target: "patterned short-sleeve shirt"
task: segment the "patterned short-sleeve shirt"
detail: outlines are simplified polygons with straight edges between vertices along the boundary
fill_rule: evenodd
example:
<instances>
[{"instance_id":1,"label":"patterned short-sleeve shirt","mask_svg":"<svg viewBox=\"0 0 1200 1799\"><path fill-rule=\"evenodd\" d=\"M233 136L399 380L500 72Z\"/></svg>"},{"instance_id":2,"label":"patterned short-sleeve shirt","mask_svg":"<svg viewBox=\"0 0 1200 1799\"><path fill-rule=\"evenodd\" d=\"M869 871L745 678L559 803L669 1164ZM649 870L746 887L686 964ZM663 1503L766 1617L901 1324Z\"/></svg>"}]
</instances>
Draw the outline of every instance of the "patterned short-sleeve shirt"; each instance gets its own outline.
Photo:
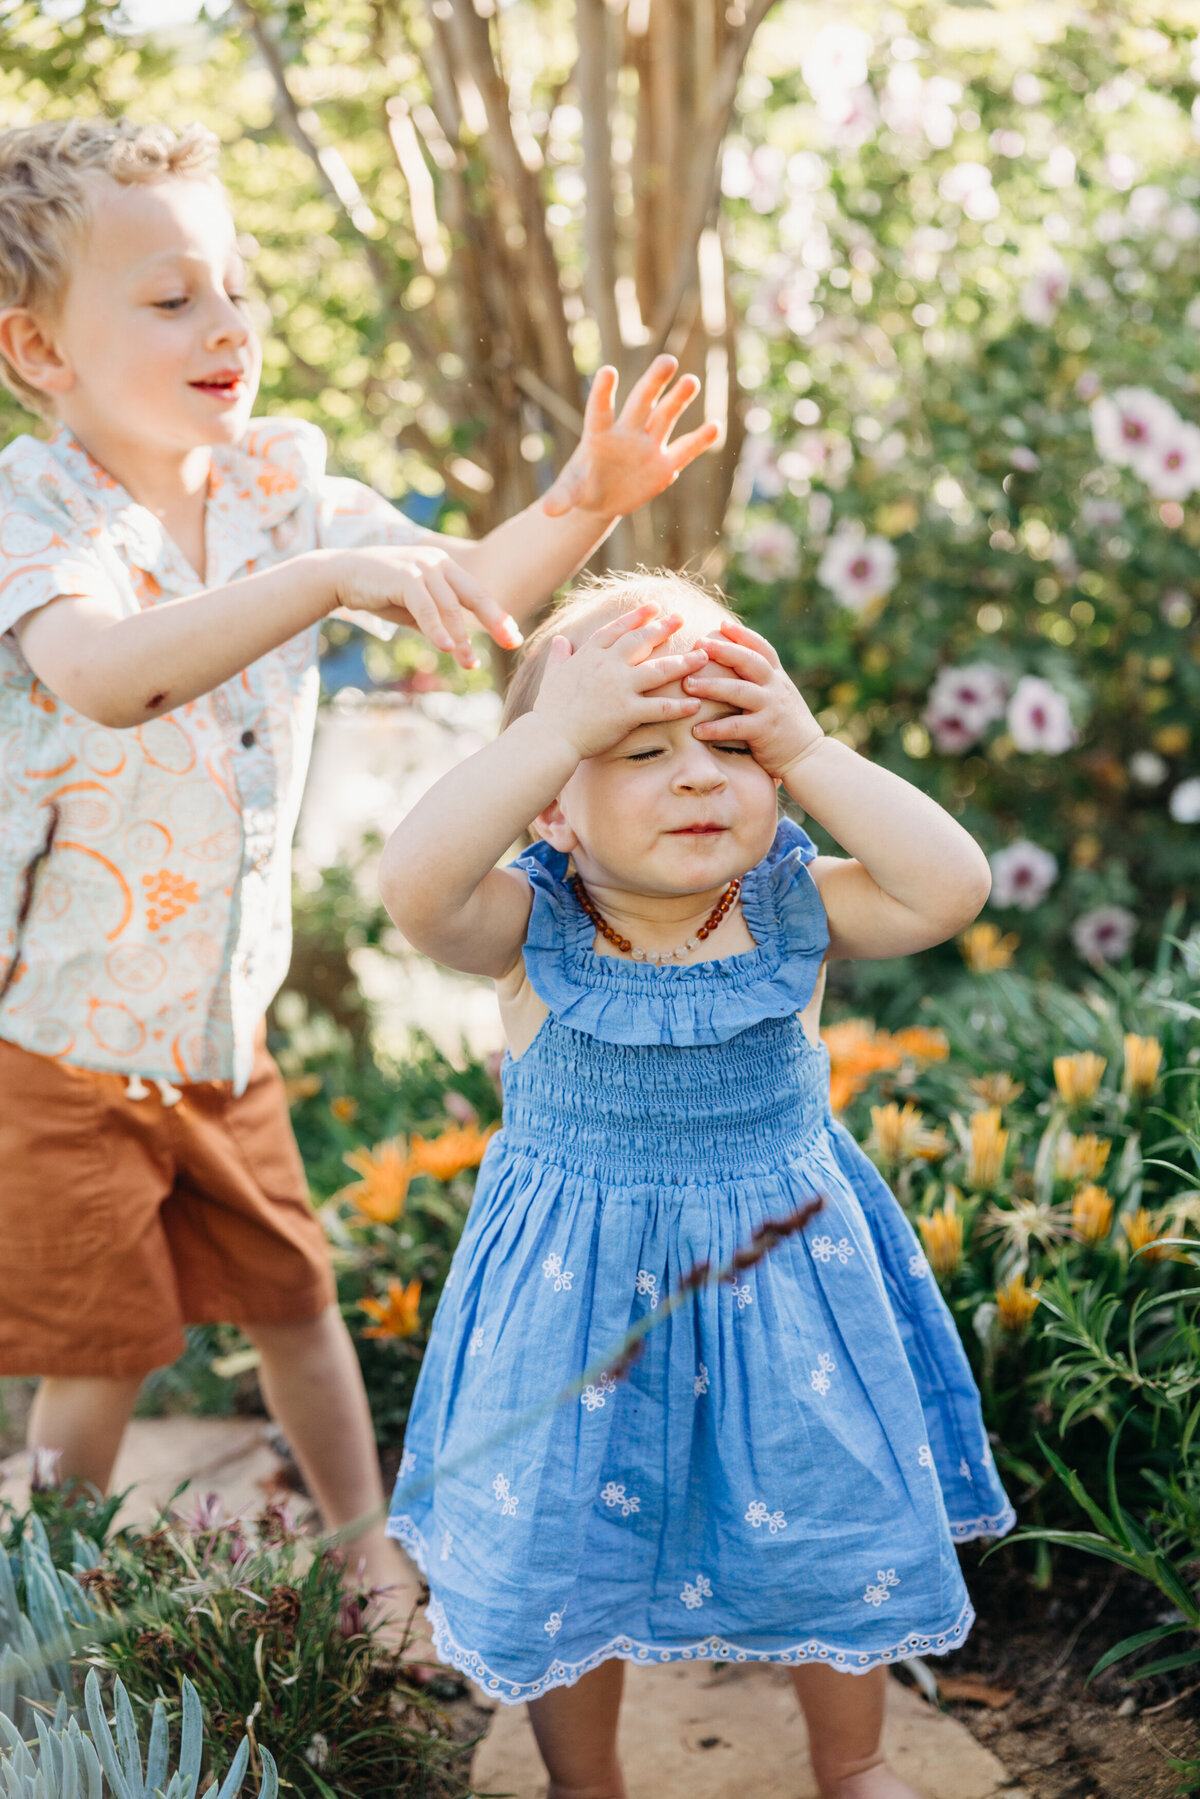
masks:
<instances>
[{"instance_id":1,"label":"patterned short-sleeve shirt","mask_svg":"<svg viewBox=\"0 0 1200 1799\"><path fill-rule=\"evenodd\" d=\"M0 1036L39 1053L98 1069L172 1080L232 1079L239 1091L249 1077L255 1029L286 973L290 957L290 852L310 751L317 699L317 627L306 629L213 691L135 729L111 730L74 711L36 680L11 629L22 617L57 597L102 594L127 615L200 589L198 578L155 516L132 499L62 428L49 442L19 437L0 454L0 986ZM206 515L207 586L219 586L313 548L412 543L422 535L396 508L363 484L325 474L325 441L317 428L300 420L254 420L238 446L214 448Z\"/></svg>"}]
</instances>

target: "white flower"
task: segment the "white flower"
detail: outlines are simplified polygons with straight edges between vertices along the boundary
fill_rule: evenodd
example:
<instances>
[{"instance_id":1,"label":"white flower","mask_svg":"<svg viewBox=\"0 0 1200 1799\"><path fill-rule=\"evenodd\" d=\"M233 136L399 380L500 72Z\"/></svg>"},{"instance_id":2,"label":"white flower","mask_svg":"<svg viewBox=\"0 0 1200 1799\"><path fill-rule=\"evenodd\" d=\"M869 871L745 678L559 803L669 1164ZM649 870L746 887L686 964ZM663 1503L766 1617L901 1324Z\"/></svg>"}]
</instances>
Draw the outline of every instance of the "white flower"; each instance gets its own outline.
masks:
<instances>
[{"instance_id":1,"label":"white flower","mask_svg":"<svg viewBox=\"0 0 1200 1799\"><path fill-rule=\"evenodd\" d=\"M694 1583L685 1583L679 1596L685 1606L689 1609L694 1609L700 1606L705 1598L712 1597L712 1588L708 1578L701 1574L697 1576Z\"/></svg>"},{"instance_id":2,"label":"white flower","mask_svg":"<svg viewBox=\"0 0 1200 1799\"><path fill-rule=\"evenodd\" d=\"M562 1611L553 1611L545 1622L543 1627L546 1633L552 1638L557 1634L562 1625ZM561 1609L565 1610L565 1606Z\"/></svg>"},{"instance_id":3,"label":"white flower","mask_svg":"<svg viewBox=\"0 0 1200 1799\"><path fill-rule=\"evenodd\" d=\"M736 1280L732 1283L732 1294L737 1306L739 1313L753 1303L753 1294L748 1283L739 1284Z\"/></svg>"},{"instance_id":4,"label":"white flower","mask_svg":"<svg viewBox=\"0 0 1200 1799\"><path fill-rule=\"evenodd\" d=\"M1147 787L1158 787L1169 773L1168 763L1153 750L1138 750L1129 757L1128 767L1131 778L1139 785Z\"/></svg>"},{"instance_id":5,"label":"white flower","mask_svg":"<svg viewBox=\"0 0 1200 1799\"><path fill-rule=\"evenodd\" d=\"M640 1499L636 1496L627 1496L624 1484L610 1481L601 1490L600 1497L610 1509L619 1507L622 1516L626 1517L640 1510Z\"/></svg>"},{"instance_id":6,"label":"white flower","mask_svg":"<svg viewBox=\"0 0 1200 1799\"><path fill-rule=\"evenodd\" d=\"M1179 421L1170 404L1151 390L1140 387L1121 387L1110 396L1101 396L1092 403L1091 411L1093 434L1098 452L1106 461L1121 466L1131 465L1138 453L1171 436Z\"/></svg>"},{"instance_id":7,"label":"white flower","mask_svg":"<svg viewBox=\"0 0 1200 1799\"><path fill-rule=\"evenodd\" d=\"M741 541L740 558L743 569L754 581L771 582L795 575L800 565L799 547L794 533L782 521L762 520L749 528Z\"/></svg>"},{"instance_id":8,"label":"white flower","mask_svg":"<svg viewBox=\"0 0 1200 1799\"><path fill-rule=\"evenodd\" d=\"M1200 427L1174 418L1172 431L1136 452L1131 459L1134 472L1144 481L1156 498L1182 500L1190 496L1200 485Z\"/></svg>"},{"instance_id":9,"label":"white flower","mask_svg":"<svg viewBox=\"0 0 1200 1799\"><path fill-rule=\"evenodd\" d=\"M571 1289L574 1273L563 1269L561 1255L556 1252L550 1252L543 1262L542 1266L545 1279L553 1281L554 1291L559 1292Z\"/></svg>"},{"instance_id":10,"label":"white flower","mask_svg":"<svg viewBox=\"0 0 1200 1799\"><path fill-rule=\"evenodd\" d=\"M473 1357L480 1353L483 1349L485 1333L481 1326L477 1326L472 1332L468 1348L468 1354Z\"/></svg>"},{"instance_id":11,"label":"white flower","mask_svg":"<svg viewBox=\"0 0 1200 1799\"><path fill-rule=\"evenodd\" d=\"M495 1496L500 1503L503 1516L511 1516L516 1514L519 1502L518 1497L512 1493L508 1478L502 1474L497 1474L492 1484L492 1489Z\"/></svg>"},{"instance_id":12,"label":"white flower","mask_svg":"<svg viewBox=\"0 0 1200 1799\"><path fill-rule=\"evenodd\" d=\"M934 1467L934 1460L931 1448L927 1445L921 1445L918 1451L918 1462L919 1466L931 1469Z\"/></svg>"},{"instance_id":13,"label":"white flower","mask_svg":"<svg viewBox=\"0 0 1200 1799\"><path fill-rule=\"evenodd\" d=\"M1023 676L1008 703L1006 717L1009 731L1018 750L1027 753L1059 754L1075 745L1076 736L1066 698L1047 681L1038 676Z\"/></svg>"},{"instance_id":14,"label":"white flower","mask_svg":"<svg viewBox=\"0 0 1200 1799\"><path fill-rule=\"evenodd\" d=\"M1019 303L1022 315L1030 322L1041 327L1050 326L1069 289L1070 282L1068 268L1062 256L1055 251L1050 250L1045 253L1021 292Z\"/></svg>"},{"instance_id":15,"label":"white flower","mask_svg":"<svg viewBox=\"0 0 1200 1799\"><path fill-rule=\"evenodd\" d=\"M857 26L831 23L824 26L800 53L801 75L818 105L832 91L847 92L863 85L868 80L868 60L872 47L871 37Z\"/></svg>"},{"instance_id":16,"label":"white flower","mask_svg":"<svg viewBox=\"0 0 1200 1799\"><path fill-rule=\"evenodd\" d=\"M956 163L939 181L939 195L948 202L961 206L966 216L979 223L997 218L1000 210L999 199L992 185L990 170L984 165L971 159Z\"/></svg>"},{"instance_id":17,"label":"white flower","mask_svg":"<svg viewBox=\"0 0 1200 1799\"><path fill-rule=\"evenodd\" d=\"M787 1528L787 1520L782 1510L770 1512L764 1503L756 1500L750 1503L744 1519L756 1530L766 1524L772 1536Z\"/></svg>"},{"instance_id":18,"label":"white flower","mask_svg":"<svg viewBox=\"0 0 1200 1799\"><path fill-rule=\"evenodd\" d=\"M929 693L923 718L941 751L959 751L977 741L987 726L1003 716L1008 685L1001 671L987 662L939 670Z\"/></svg>"},{"instance_id":19,"label":"white flower","mask_svg":"<svg viewBox=\"0 0 1200 1799\"><path fill-rule=\"evenodd\" d=\"M997 852L989 859L993 880L991 903L1000 908L1015 906L1027 912L1040 904L1058 876L1058 863L1053 854L1028 840L1020 839Z\"/></svg>"},{"instance_id":20,"label":"white flower","mask_svg":"<svg viewBox=\"0 0 1200 1799\"><path fill-rule=\"evenodd\" d=\"M877 1584L867 1586L863 1596L864 1602L876 1608L889 1600L890 1596L889 1589L898 1586L899 1580L893 1569L878 1569L877 1574Z\"/></svg>"},{"instance_id":21,"label":"white flower","mask_svg":"<svg viewBox=\"0 0 1200 1799\"><path fill-rule=\"evenodd\" d=\"M818 1357L818 1366L811 1371L811 1383L815 1391L823 1397L828 1393L831 1383L830 1376L835 1370L835 1364L831 1354L827 1352L821 1352Z\"/></svg>"},{"instance_id":22,"label":"white flower","mask_svg":"<svg viewBox=\"0 0 1200 1799\"><path fill-rule=\"evenodd\" d=\"M1183 781L1173 790L1168 803L1168 809L1172 818L1183 824L1193 824L1200 823L1200 777L1193 776Z\"/></svg>"},{"instance_id":23,"label":"white flower","mask_svg":"<svg viewBox=\"0 0 1200 1799\"><path fill-rule=\"evenodd\" d=\"M617 1383L614 1377L606 1372L601 1375L598 1383L586 1385L581 1395L581 1403L591 1412L603 1407L610 1393L614 1391Z\"/></svg>"},{"instance_id":24,"label":"white flower","mask_svg":"<svg viewBox=\"0 0 1200 1799\"><path fill-rule=\"evenodd\" d=\"M698 1373L693 1380L694 1397L698 1397L708 1392L709 1388L709 1377L706 1365L701 1362Z\"/></svg>"},{"instance_id":25,"label":"white flower","mask_svg":"<svg viewBox=\"0 0 1200 1799\"><path fill-rule=\"evenodd\" d=\"M1072 927L1071 935L1076 948L1081 957L1092 962L1117 960L1127 952L1137 927L1136 915L1126 909L1115 905L1103 905L1078 918Z\"/></svg>"},{"instance_id":26,"label":"white flower","mask_svg":"<svg viewBox=\"0 0 1200 1799\"><path fill-rule=\"evenodd\" d=\"M973 1478L971 1473L969 1464L964 1457L960 1462L958 1470L959 1476L973 1484Z\"/></svg>"},{"instance_id":27,"label":"white flower","mask_svg":"<svg viewBox=\"0 0 1200 1799\"><path fill-rule=\"evenodd\" d=\"M657 1309L659 1301L656 1277L652 1272L645 1270L638 1270L636 1277L635 1290L638 1295L650 1298L650 1309Z\"/></svg>"},{"instance_id":28,"label":"white flower","mask_svg":"<svg viewBox=\"0 0 1200 1799\"><path fill-rule=\"evenodd\" d=\"M830 539L817 569L817 578L834 596L838 603L854 612L861 612L877 599L890 591L897 577L897 556L894 547L885 537L864 535L860 528L842 523Z\"/></svg>"},{"instance_id":29,"label":"white flower","mask_svg":"<svg viewBox=\"0 0 1200 1799\"><path fill-rule=\"evenodd\" d=\"M810 1245L813 1256L823 1264L828 1264L835 1256L843 1267L850 1257L855 1253L854 1248L844 1236L835 1243L827 1234L812 1239Z\"/></svg>"}]
</instances>

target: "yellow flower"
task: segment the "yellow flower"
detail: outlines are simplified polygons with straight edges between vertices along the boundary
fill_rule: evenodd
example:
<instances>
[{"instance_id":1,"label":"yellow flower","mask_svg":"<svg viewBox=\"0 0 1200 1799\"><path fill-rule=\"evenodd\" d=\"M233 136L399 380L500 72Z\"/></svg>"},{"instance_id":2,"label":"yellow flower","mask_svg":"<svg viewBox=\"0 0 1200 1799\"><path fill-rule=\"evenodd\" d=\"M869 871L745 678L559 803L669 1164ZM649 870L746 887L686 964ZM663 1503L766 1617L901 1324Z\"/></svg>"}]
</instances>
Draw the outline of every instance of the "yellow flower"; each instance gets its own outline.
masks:
<instances>
[{"instance_id":1,"label":"yellow flower","mask_svg":"<svg viewBox=\"0 0 1200 1799\"><path fill-rule=\"evenodd\" d=\"M1158 1040L1129 1033L1124 1036L1124 1067L1123 1090L1134 1098L1141 1099L1148 1097L1156 1085L1162 1057L1162 1046Z\"/></svg>"},{"instance_id":2,"label":"yellow flower","mask_svg":"<svg viewBox=\"0 0 1200 1799\"><path fill-rule=\"evenodd\" d=\"M399 1138L378 1144L373 1151L360 1149L346 1153L343 1160L362 1177L359 1183L348 1185L335 1197L350 1201L363 1216L377 1223L388 1224L395 1223L403 1211L411 1173L411 1168L404 1139Z\"/></svg>"},{"instance_id":3,"label":"yellow flower","mask_svg":"<svg viewBox=\"0 0 1200 1799\"><path fill-rule=\"evenodd\" d=\"M321 1077L314 1073L310 1073L284 1080L285 1099L289 1107L306 1098L313 1096L321 1090Z\"/></svg>"},{"instance_id":4,"label":"yellow flower","mask_svg":"<svg viewBox=\"0 0 1200 1799\"><path fill-rule=\"evenodd\" d=\"M928 1061L941 1061L947 1059L949 1052L949 1043L943 1032L919 1025L907 1027L893 1034L891 1043L901 1049L905 1055Z\"/></svg>"},{"instance_id":5,"label":"yellow flower","mask_svg":"<svg viewBox=\"0 0 1200 1799\"><path fill-rule=\"evenodd\" d=\"M1038 1288L1041 1283L1039 1278L1032 1289L1027 1287L1023 1273L1017 1273L1004 1286L996 1288L995 1295L999 1320L1003 1328L1009 1332L1020 1333L1026 1329L1039 1303Z\"/></svg>"},{"instance_id":6,"label":"yellow flower","mask_svg":"<svg viewBox=\"0 0 1200 1799\"><path fill-rule=\"evenodd\" d=\"M411 1173L427 1174L442 1182L448 1182L466 1170L479 1165L493 1130L480 1131L476 1126L449 1127L436 1138L427 1140L415 1135L411 1147Z\"/></svg>"},{"instance_id":7,"label":"yellow flower","mask_svg":"<svg viewBox=\"0 0 1200 1799\"><path fill-rule=\"evenodd\" d=\"M350 1123L356 1115L358 1110L358 1102L352 1096L335 1096L330 1102L330 1111L339 1122Z\"/></svg>"},{"instance_id":8,"label":"yellow flower","mask_svg":"<svg viewBox=\"0 0 1200 1799\"><path fill-rule=\"evenodd\" d=\"M361 1301L359 1309L376 1319L376 1324L363 1330L363 1336L376 1339L391 1338L401 1339L411 1336L419 1326L419 1301L422 1283L419 1279L413 1279L405 1286L395 1279L389 1279L386 1301L371 1298Z\"/></svg>"},{"instance_id":9,"label":"yellow flower","mask_svg":"<svg viewBox=\"0 0 1200 1799\"><path fill-rule=\"evenodd\" d=\"M1141 1207L1132 1215L1124 1215L1121 1221L1132 1253L1143 1252L1142 1260L1157 1261L1171 1258L1172 1251L1164 1247L1150 1247L1163 1233L1163 1222L1151 1216L1146 1208Z\"/></svg>"},{"instance_id":10,"label":"yellow flower","mask_svg":"<svg viewBox=\"0 0 1200 1799\"><path fill-rule=\"evenodd\" d=\"M1086 1184L1077 1189L1072 1202L1072 1225L1080 1240L1091 1245L1097 1244L1107 1237L1111 1225L1113 1210L1113 1201L1104 1188L1094 1184Z\"/></svg>"},{"instance_id":11,"label":"yellow flower","mask_svg":"<svg viewBox=\"0 0 1200 1799\"><path fill-rule=\"evenodd\" d=\"M926 1128L922 1112L910 1100L902 1107L893 1102L884 1106L871 1108L872 1144L886 1165L892 1166L915 1159L936 1160L947 1152L948 1142L943 1131Z\"/></svg>"},{"instance_id":12,"label":"yellow flower","mask_svg":"<svg viewBox=\"0 0 1200 1799\"><path fill-rule=\"evenodd\" d=\"M1001 1113L999 1107L987 1107L975 1113L970 1120L971 1147L966 1185L974 1192L985 1192L993 1189L1002 1175L1009 1136L1009 1132L1001 1127Z\"/></svg>"},{"instance_id":13,"label":"yellow flower","mask_svg":"<svg viewBox=\"0 0 1200 1799\"><path fill-rule=\"evenodd\" d=\"M1056 1085L1060 1096L1066 1104L1071 1105L1088 1100L1095 1094L1107 1065L1106 1060L1093 1052L1083 1052L1075 1055L1061 1055L1054 1058L1053 1066Z\"/></svg>"},{"instance_id":14,"label":"yellow flower","mask_svg":"<svg viewBox=\"0 0 1200 1799\"><path fill-rule=\"evenodd\" d=\"M930 1214L918 1216L917 1222L928 1259L938 1275L948 1277L954 1274L961 1260L963 1240L963 1221L956 1209L955 1193L952 1188L947 1190L947 1196L944 1206Z\"/></svg>"},{"instance_id":15,"label":"yellow flower","mask_svg":"<svg viewBox=\"0 0 1200 1799\"><path fill-rule=\"evenodd\" d=\"M1068 1181L1096 1181L1103 1173L1111 1147L1111 1141L1090 1132L1075 1136L1067 1131L1059 1138L1056 1149L1056 1171L1060 1179Z\"/></svg>"},{"instance_id":16,"label":"yellow flower","mask_svg":"<svg viewBox=\"0 0 1200 1799\"><path fill-rule=\"evenodd\" d=\"M1007 1072L998 1072L972 1079L969 1083L970 1090L989 1107L1000 1108L1014 1103L1024 1091L1024 1084L1015 1082Z\"/></svg>"},{"instance_id":17,"label":"yellow flower","mask_svg":"<svg viewBox=\"0 0 1200 1799\"><path fill-rule=\"evenodd\" d=\"M848 1070L862 1076L878 1071L897 1067L903 1059L904 1051L896 1047L887 1032L876 1032L870 1021L855 1019L841 1022L828 1028L822 1035L829 1050L832 1068Z\"/></svg>"},{"instance_id":18,"label":"yellow flower","mask_svg":"<svg viewBox=\"0 0 1200 1799\"><path fill-rule=\"evenodd\" d=\"M1016 933L1002 934L998 926L988 920L971 925L958 939L960 951L970 972L990 972L1006 968L1010 965L1020 940Z\"/></svg>"}]
</instances>

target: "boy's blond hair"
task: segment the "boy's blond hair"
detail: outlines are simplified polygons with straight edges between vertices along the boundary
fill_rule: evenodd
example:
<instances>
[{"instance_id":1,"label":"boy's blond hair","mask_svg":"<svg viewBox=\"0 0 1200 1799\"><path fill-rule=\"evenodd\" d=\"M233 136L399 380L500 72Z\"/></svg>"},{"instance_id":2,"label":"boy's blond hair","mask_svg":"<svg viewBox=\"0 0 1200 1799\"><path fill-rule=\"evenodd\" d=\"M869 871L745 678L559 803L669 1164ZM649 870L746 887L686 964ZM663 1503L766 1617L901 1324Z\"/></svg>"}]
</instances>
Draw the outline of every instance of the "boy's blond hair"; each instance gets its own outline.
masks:
<instances>
[{"instance_id":1,"label":"boy's blond hair","mask_svg":"<svg viewBox=\"0 0 1200 1799\"><path fill-rule=\"evenodd\" d=\"M604 624L647 603L656 606L661 616L680 611L688 622L704 617L700 632L686 626L657 653L676 653L719 623L719 615L737 616L723 593L683 574L665 570L636 570L587 579L550 611L525 641L507 689L501 720L503 730L534 707L552 641L563 635L576 649Z\"/></svg>"},{"instance_id":2,"label":"boy's blond hair","mask_svg":"<svg viewBox=\"0 0 1200 1799\"><path fill-rule=\"evenodd\" d=\"M84 241L92 212L86 176L99 171L124 184L154 181L169 175L208 177L214 174L220 144L212 132L194 123L179 135L166 126L100 118L35 124L0 132L0 311L22 306L52 321L58 314L69 280L72 260ZM0 378L24 405L45 416L50 410L47 397L28 385L0 353Z\"/></svg>"}]
</instances>

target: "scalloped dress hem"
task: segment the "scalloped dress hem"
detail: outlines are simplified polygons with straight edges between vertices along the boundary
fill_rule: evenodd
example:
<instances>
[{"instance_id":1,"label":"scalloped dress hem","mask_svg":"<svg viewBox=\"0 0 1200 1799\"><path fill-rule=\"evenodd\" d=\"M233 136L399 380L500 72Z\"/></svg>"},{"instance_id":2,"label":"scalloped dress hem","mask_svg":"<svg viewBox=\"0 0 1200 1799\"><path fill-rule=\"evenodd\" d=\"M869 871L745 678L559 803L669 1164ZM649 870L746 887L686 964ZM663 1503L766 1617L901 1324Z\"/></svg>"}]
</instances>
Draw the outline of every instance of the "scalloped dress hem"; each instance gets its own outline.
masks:
<instances>
[{"instance_id":1,"label":"scalloped dress hem","mask_svg":"<svg viewBox=\"0 0 1200 1799\"><path fill-rule=\"evenodd\" d=\"M443 1663L470 1678L487 1696L509 1706L523 1704L556 1688L570 1686L608 1660L617 1659L640 1665L694 1662L766 1663L789 1667L819 1662L850 1674L868 1674L878 1666L894 1665L918 1656L949 1654L963 1645L976 1616L968 1598L951 1630L927 1635L914 1631L886 1649L869 1652L839 1649L814 1638L775 1650L753 1650L713 1635L690 1644L670 1646L641 1642L624 1635L615 1637L578 1662L552 1661L545 1674L535 1681L515 1682L495 1672L478 1653L457 1643L440 1602L433 1597L426 1608L435 1652ZM401 1543L428 1580L428 1559L423 1534L407 1515L391 1516L386 1533ZM991 1534L969 1527L976 1535Z\"/></svg>"}]
</instances>

